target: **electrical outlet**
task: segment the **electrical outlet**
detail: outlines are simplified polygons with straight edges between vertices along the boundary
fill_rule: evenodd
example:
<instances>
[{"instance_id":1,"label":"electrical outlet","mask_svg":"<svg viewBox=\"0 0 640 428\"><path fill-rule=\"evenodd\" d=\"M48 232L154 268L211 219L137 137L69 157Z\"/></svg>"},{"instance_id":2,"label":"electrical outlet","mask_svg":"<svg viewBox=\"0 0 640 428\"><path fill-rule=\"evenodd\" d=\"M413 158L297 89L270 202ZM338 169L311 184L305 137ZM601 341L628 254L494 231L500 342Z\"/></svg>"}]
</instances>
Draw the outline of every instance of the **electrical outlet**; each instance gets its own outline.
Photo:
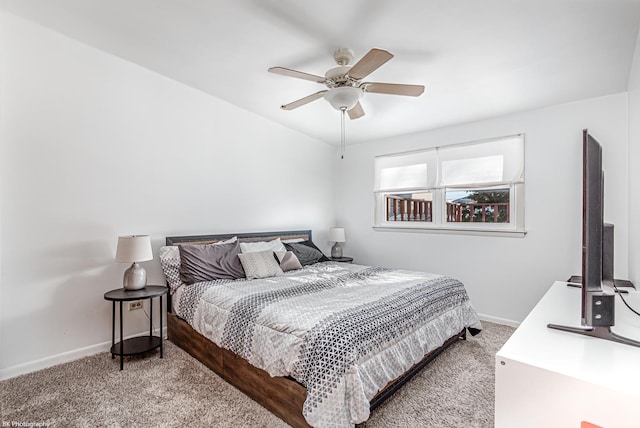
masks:
<instances>
[{"instance_id":1,"label":"electrical outlet","mask_svg":"<svg viewBox=\"0 0 640 428\"><path fill-rule=\"evenodd\" d=\"M143 306L142 301L132 301L134 302L129 302L129 311L135 310L142 309Z\"/></svg>"}]
</instances>

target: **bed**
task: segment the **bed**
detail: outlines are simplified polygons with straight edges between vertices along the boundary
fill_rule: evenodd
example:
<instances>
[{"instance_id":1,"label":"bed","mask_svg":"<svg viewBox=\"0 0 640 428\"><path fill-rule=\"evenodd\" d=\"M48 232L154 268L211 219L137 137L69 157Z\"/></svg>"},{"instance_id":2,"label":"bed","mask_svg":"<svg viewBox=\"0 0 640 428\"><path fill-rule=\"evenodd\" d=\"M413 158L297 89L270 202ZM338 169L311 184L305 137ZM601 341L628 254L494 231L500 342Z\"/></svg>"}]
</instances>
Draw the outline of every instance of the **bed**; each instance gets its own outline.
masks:
<instances>
[{"instance_id":1,"label":"bed","mask_svg":"<svg viewBox=\"0 0 640 428\"><path fill-rule=\"evenodd\" d=\"M261 405L294 427L349 426L365 421L373 410L452 343L466 337L466 332L480 333L481 325L462 284L455 279L438 275L328 261L324 255L314 263L306 263L307 246L314 249L311 230L296 231L167 237L166 246L161 249L161 264L171 290L167 324L169 339ZM262 248L254 255L238 255L249 277L256 275L250 262L267 254L278 264L284 255L279 251L264 250L264 243L275 244L277 240L304 265L279 274L248 279L222 279L199 281L198 270L194 283L186 285L180 276L176 279L176 264L182 264L183 275L189 267L188 249L230 247Z\"/></svg>"}]
</instances>

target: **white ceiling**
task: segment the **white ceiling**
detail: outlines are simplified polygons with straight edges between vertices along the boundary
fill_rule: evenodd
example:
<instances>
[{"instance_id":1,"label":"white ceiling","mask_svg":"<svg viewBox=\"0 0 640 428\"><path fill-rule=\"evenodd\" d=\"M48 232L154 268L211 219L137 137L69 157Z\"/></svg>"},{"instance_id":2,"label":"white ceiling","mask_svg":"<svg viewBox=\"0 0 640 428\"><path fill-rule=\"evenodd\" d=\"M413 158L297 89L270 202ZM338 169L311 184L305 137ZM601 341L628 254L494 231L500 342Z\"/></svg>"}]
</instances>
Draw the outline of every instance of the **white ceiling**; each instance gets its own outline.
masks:
<instances>
[{"instance_id":1,"label":"white ceiling","mask_svg":"<svg viewBox=\"0 0 640 428\"><path fill-rule=\"evenodd\" d=\"M419 98L367 93L361 102L367 115L347 123L347 144L413 132L587 98L625 91L640 20L640 0L327 0L321 1L271 0L0 0L0 7L66 35L211 94L254 113L328 143L340 144L340 115L323 98L289 112L278 107L325 88L321 84L268 73L267 68L276 65L320 75L335 64L332 55L338 46L354 49L356 61L372 47L388 49L396 57L368 76L367 81L425 84L425 93Z\"/></svg>"}]
</instances>

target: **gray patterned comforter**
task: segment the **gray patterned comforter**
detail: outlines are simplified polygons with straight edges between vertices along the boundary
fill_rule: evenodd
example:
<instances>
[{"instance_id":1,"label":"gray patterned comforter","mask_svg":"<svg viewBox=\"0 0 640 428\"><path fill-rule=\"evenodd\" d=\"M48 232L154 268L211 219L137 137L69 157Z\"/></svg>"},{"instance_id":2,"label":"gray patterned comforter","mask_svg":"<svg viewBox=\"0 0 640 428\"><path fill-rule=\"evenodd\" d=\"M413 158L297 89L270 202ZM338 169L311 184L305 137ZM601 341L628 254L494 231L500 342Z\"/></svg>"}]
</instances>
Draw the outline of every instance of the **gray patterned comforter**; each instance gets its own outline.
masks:
<instances>
[{"instance_id":1,"label":"gray patterned comforter","mask_svg":"<svg viewBox=\"0 0 640 428\"><path fill-rule=\"evenodd\" d=\"M224 280L198 283L181 287L174 296L174 311L199 332L220 346L232 351L273 376L291 376L307 388L307 398L302 411L308 423L315 427L343 427L366 421L369 416L369 402L386 384L406 371L426 354L467 326L474 333L480 331L481 325L462 283L451 278L433 274L328 262L315 264L279 277L256 280Z\"/></svg>"}]
</instances>

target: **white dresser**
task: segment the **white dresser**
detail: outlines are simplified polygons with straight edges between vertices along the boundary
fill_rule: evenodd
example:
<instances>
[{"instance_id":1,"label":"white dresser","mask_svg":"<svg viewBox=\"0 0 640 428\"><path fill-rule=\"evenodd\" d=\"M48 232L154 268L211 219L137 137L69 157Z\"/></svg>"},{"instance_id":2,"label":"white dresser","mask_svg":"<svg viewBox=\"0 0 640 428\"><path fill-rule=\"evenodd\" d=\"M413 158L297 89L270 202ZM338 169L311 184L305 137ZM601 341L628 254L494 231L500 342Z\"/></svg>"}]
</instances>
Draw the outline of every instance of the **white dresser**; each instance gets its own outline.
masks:
<instances>
[{"instance_id":1,"label":"white dresser","mask_svg":"<svg viewBox=\"0 0 640 428\"><path fill-rule=\"evenodd\" d=\"M580 326L581 289L567 286L565 282L555 282L528 316L496 355L495 428L553 428L580 428L582 420L606 428L629 428L640 427L640 348L547 328L548 323L573 326ZM640 341L640 317L634 314L616 296L616 326L611 329L619 335ZM632 291L624 297L636 310L640 310L640 292Z\"/></svg>"}]
</instances>

